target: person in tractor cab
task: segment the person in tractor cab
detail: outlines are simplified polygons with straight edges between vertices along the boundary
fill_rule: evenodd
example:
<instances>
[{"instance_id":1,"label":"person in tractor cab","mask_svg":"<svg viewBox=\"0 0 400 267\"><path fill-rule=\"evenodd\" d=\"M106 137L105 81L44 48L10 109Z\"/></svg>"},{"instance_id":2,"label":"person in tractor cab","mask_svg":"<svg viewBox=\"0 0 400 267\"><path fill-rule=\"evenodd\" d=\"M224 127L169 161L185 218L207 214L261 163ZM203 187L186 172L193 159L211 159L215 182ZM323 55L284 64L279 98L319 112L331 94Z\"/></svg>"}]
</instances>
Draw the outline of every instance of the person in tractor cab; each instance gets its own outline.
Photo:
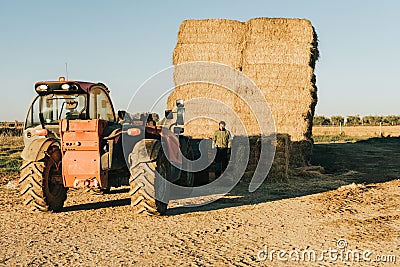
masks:
<instances>
[{"instance_id":1,"label":"person in tractor cab","mask_svg":"<svg viewBox=\"0 0 400 267\"><path fill-rule=\"evenodd\" d=\"M67 102L66 103L66 109L69 111L66 114L66 119L69 120L79 119L80 113L80 112L76 110L77 106L78 106L78 102L76 101L69 101Z\"/></svg>"},{"instance_id":2,"label":"person in tractor cab","mask_svg":"<svg viewBox=\"0 0 400 267\"><path fill-rule=\"evenodd\" d=\"M229 158L228 160L228 155L230 151L231 147L231 135L229 131L225 128L226 124L224 121L220 121L219 124L219 128L215 133L212 139L213 148L217 148L217 151L215 159L215 177L217 178L222 174L220 173L224 172L228 164Z\"/></svg>"}]
</instances>

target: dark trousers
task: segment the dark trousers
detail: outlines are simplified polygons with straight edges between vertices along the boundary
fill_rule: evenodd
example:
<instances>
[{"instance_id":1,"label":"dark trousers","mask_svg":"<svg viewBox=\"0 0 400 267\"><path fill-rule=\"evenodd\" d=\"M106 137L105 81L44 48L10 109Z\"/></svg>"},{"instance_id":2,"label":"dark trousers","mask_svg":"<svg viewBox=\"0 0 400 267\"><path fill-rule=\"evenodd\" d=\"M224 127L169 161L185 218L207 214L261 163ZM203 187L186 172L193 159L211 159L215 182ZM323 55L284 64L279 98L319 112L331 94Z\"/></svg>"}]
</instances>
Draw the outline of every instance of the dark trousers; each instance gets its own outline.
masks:
<instances>
[{"instance_id":1,"label":"dark trousers","mask_svg":"<svg viewBox=\"0 0 400 267\"><path fill-rule=\"evenodd\" d=\"M224 172L228 164L228 148L217 148L217 151L215 161L215 176L218 177L220 176L222 172Z\"/></svg>"}]
</instances>

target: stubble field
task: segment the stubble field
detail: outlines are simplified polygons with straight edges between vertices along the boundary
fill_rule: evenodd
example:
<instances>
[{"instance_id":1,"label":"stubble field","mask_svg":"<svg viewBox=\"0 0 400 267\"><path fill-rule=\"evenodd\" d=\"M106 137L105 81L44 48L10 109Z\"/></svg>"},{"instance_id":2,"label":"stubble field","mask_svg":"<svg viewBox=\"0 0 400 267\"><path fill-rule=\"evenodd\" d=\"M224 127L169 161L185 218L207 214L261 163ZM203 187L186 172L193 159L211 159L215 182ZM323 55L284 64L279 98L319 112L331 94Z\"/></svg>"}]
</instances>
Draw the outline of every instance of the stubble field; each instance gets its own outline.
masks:
<instances>
[{"instance_id":1,"label":"stubble field","mask_svg":"<svg viewBox=\"0 0 400 267\"><path fill-rule=\"evenodd\" d=\"M15 181L18 177L18 151L23 147L19 138L3 138L1 143L0 212L0 266L199 266L294 266L329 266L336 262L340 266L399 266L400 262L400 144L400 138L382 138L343 144L316 144L314 148L313 164L320 167L293 170L287 183L264 183L255 193L248 193L248 183L241 182L225 197L208 205L192 208L180 207L177 201L171 203L166 216L143 217L134 215L126 188L111 190L111 194L97 195L80 190L69 190L65 208L59 213L32 213L27 211L20 201ZM316 253L314 257L302 257L304 251Z\"/></svg>"}]
</instances>

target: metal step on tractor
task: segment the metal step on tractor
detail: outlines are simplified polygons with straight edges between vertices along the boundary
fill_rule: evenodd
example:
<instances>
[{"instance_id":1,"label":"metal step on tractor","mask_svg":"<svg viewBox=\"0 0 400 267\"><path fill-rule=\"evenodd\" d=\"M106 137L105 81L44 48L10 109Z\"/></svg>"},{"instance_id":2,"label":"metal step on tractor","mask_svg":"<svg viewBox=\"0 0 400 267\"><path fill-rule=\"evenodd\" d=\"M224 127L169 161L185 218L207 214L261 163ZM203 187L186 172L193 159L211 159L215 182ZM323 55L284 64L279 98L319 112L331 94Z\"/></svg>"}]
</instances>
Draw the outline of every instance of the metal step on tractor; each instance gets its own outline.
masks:
<instances>
[{"instance_id":1,"label":"metal step on tractor","mask_svg":"<svg viewBox=\"0 0 400 267\"><path fill-rule=\"evenodd\" d=\"M168 185L166 181L190 188L195 185L194 174L176 167L182 164L182 156L190 160L194 158L190 140L181 134L183 130L183 101L177 101L177 112L165 111L167 119L174 121L169 128L156 125L150 115L135 119L123 110L115 114L108 88L102 83L71 81L60 77L58 81L39 82L34 85L37 95L32 102L27 115L23 134L25 147L21 155L23 160L20 175L20 193L24 204L32 211L61 211L66 200L68 188L90 188L107 192L111 187L130 186L131 205L139 213L162 215L166 212L169 199ZM188 170L189 165L182 169Z\"/></svg>"}]
</instances>

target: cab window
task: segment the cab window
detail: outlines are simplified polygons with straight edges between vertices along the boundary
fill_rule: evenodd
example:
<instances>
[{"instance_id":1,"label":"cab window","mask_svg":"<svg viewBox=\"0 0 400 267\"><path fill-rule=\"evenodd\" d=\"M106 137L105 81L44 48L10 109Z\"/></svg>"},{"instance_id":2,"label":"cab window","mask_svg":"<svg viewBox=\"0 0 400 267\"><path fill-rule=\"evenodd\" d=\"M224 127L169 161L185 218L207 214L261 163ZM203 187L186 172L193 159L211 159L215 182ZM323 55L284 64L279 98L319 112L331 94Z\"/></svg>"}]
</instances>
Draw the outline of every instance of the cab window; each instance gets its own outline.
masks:
<instances>
[{"instance_id":1,"label":"cab window","mask_svg":"<svg viewBox=\"0 0 400 267\"><path fill-rule=\"evenodd\" d=\"M95 87L90 90L89 117L93 119L98 119L110 121L115 121L115 116L113 108L109 98L107 94L102 88Z\"/></svg>"},{"instance_id":2,"label":"cab window","mask_svg":"<svg viewBox=\"0 0 400 267\"><path fill-rule=\"evenodd\" d=\"M25 125L25 129L39 125L40 125L40 122L38 114L39 114L39 100L38 102L39 96L36 96L36 97L32 102L26 118Z\"/></svg>"},{"instance_id":3,"label":"cab window","mask_svg":"<svg viewBox=\"0 0 400 267\"><path fill-rule=\"evenodd\" d=\"M59 120L66 119L70 120L85 119L86 117L86 96L83 94L69 95L57 94L52 95L48 95L41 97L41 111L43 114L44 122L47 124L58 124Z\"/></svg>"}]
</instances>

